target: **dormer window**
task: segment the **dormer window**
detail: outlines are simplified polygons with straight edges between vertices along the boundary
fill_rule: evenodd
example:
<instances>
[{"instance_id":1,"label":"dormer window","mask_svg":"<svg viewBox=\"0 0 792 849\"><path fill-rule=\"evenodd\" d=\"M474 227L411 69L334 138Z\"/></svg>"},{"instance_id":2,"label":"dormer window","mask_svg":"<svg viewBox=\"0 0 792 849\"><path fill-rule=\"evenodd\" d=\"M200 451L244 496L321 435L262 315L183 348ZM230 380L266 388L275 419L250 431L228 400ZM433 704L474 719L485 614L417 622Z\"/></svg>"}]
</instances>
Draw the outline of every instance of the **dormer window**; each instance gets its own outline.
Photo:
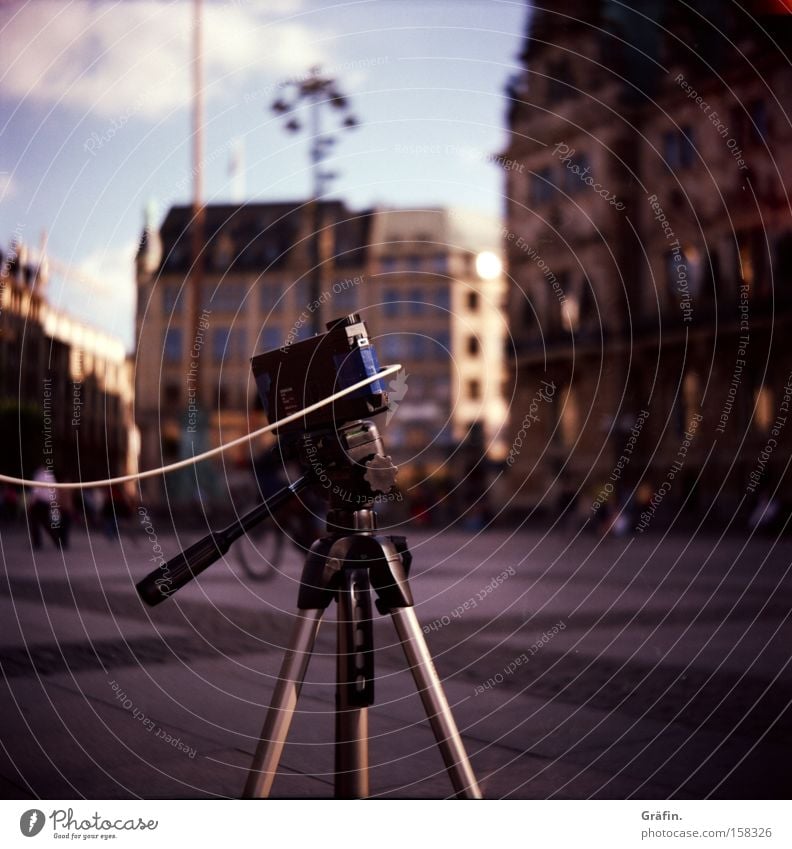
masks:
<instances>
[{"instance_id":1,"label":"dormer window","mask_svg":"<svg viewBox=\"0 0 792 849\"><path fill-rule=\"evenodd\" d=\"M565 58L548 64L547 75L547 93L548 101L553 102L559 102L574 96L575 90L572 84L572 78L569 63Z\"/></svg>"}]
</instances>

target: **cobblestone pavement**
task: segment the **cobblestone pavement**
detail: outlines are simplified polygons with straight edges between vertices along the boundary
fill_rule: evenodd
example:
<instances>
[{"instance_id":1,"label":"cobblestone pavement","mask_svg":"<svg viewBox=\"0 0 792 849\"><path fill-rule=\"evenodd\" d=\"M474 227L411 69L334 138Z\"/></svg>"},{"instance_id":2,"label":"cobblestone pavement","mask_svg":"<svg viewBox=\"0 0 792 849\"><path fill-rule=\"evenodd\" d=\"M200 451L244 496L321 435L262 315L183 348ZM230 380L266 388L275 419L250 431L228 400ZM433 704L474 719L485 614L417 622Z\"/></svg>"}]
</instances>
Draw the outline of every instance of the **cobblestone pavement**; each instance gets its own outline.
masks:
<instances>
[{"instance_id":1,"label":"cobblestone pavement","mask_svg":"<svg viewBox=\"0 0 792 849\"><path fill-rule=\"evenodd\" d=\"M611 540L533 533L437 534L411 534L413 588L419 617L485 795L495 798L730 798L789 798L792 782L785 767L792 737L790 542L710 536ZM231 556L154 610L140 605L133 584L151 568L151 540L141 533L113 542L96 535L75 535L70 551L31 551L27 537L16 529L0 535L0 660L2 664L0 790L5 797L228 797L239 796L291 626L301 557L290 549L280 575L261 583L246 579ZM389 621L377 618L376 697L369 724L372 796L447 797L451 789ZM307 797L331 796L333 779L334 631L331 609L317 644L273 795ZM157 538L167 556L180 547L174 536Z\"/></svg>"}]
</instances>

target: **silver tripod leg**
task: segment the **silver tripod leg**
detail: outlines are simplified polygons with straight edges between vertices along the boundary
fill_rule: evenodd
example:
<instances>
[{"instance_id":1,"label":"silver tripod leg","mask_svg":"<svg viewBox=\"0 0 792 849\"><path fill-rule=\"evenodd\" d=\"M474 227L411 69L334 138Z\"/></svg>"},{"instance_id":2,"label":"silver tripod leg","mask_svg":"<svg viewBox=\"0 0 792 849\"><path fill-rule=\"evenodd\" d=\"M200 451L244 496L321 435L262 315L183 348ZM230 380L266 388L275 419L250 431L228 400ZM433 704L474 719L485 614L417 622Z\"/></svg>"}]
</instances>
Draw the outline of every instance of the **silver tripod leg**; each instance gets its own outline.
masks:
<instances>
[{"instance_id":1,"label":"silver tripod leg","mask_svg":"<svg viewBox=\"0 0 792 849\"><path fill-rule=\"evenodd\" d=\"M338 596L337 645L337 679L336 700L335 797L343 799L360 799L369 797L368 738L368 706L350 704L348 656L369 649L359 621L362 603L368 602L369 608L361 615L371 617L370 607L368 573L364 570L354 570L346 584L347 592L341 591ZM350 630L350 622L359 624ZM365 594L361 598L361 585Z\"/></svg>"},{"instance_id":2,"label":"silver tripod leg","mask_svg":"<svg viewBox=\"0 0 792 849\"><path fill-rule=\"evenodd\" d=\"M458 798L481 799L483 795L478 785L444 692L415 613L413 607L400 607L389 611L409 665L452 784Z\"/></svg>"},{"instance_id":3,"label":"silver tripod leg","mask_svg":"<svg viewBox=\"0 0 792 849\"><path fill-rule=\"evenodd\" d=\"M250 769L244 791L244 798L266 798L270 793L290 727L294 712L324 611L320 609L298 609L290 643L285 654L277 683L261 734L260 740Z\"/></svg>"}]
</instances>

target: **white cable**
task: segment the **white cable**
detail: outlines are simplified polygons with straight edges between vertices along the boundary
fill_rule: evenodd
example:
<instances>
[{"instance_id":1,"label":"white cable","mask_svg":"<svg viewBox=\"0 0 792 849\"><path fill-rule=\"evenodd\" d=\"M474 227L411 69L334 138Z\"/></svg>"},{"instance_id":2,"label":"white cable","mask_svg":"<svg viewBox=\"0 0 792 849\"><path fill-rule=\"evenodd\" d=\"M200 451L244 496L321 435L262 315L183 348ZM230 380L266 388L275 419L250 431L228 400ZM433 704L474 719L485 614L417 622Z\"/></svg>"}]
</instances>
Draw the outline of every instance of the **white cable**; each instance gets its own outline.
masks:
<instances>
[{"instance_id":1,"label":"white cable","mask_svg":"<svg viewBox=\"0 0 792 849\"><path fill-rule=\"evenodd\" d=\"M278 421L196 456L160 468L104 480L81 482L54 482L30 480L0 475L0 482L18 485L54 489L84 489L102 486L111 486L117 484L146 478L168 473L195 464L292 422L329 404L369 384L398 372L403 367L399 364L386 367L376 374L346 388Z\"/></svg>"}]
</instances>

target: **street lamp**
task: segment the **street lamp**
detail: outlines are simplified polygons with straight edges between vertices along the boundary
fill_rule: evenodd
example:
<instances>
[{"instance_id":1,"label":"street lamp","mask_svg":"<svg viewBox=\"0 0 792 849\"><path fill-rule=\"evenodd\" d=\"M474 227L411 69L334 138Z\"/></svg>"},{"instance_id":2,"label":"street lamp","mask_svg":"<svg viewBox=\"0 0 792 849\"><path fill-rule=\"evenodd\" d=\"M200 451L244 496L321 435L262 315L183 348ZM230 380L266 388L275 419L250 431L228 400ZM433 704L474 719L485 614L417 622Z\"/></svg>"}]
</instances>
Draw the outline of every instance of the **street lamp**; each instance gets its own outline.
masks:
<instances>
[{"instance_id":1,"label":"street lamp","mask_svg":"<svg viewBox=\"0 0 792 849\"><path fill-rule=\"evenodd\" d=\"M322 165L336 141L335 132L354 128L359 123L351 112L347 97L341 92L335 79L322 75L320 66L313 66L306 77L296 80L289 80L280 85L286 91L270 105L275 114L287 117L285 128L290 133L300 132L305 125L297 116L300 106L307 106L309 113L310 160L312 181L311 194L307 209L311 224L309 286L309 303L315 306L311 313L311 328L313 333L320 333L322 329L320 304L321 286L320 231L323 224L319 202L327 185L337 174L324 169ZM323 107L338 115L338 124L334 131L324 131L322 121Z\"/></svg>"}]
</instances>

